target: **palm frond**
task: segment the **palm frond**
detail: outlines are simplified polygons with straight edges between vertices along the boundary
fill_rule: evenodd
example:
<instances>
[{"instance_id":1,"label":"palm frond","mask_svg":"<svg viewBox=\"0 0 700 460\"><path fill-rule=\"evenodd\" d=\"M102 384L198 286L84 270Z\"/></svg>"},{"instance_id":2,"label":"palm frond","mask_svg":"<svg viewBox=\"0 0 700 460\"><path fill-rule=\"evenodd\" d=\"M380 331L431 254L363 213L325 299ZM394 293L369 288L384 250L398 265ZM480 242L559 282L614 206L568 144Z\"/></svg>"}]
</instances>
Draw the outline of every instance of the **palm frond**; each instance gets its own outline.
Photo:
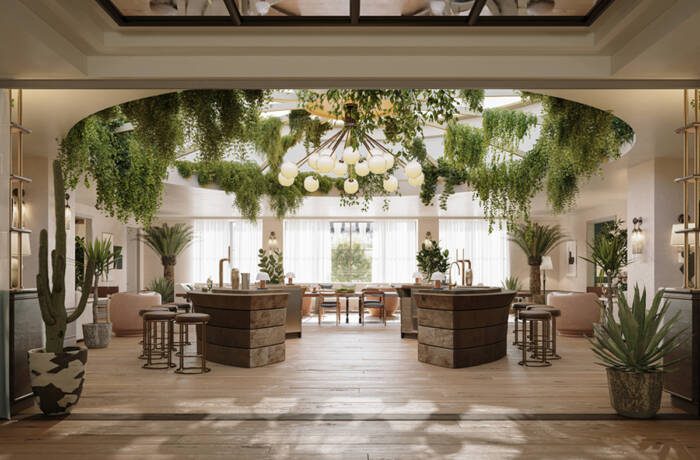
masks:
<instances>
[{"instance_id":1,"label":"palm frond","mask_svg":"<svg viewBox=\"0 0 700 460\"><path fill-rule=\"evenodd\" d=\"M555 247L563 241L566 237L558 225L549 226L536 223L526 223L513 226L510 240L520 247L529 259L540 259L551 251Z\"/></svg>"},{"instance_id":2,"label":"palm frond","mask_svg":"<svg viewBox=\"0 0 700 460\"><path fill-rule=\"evenodd\" d=\"M193 237L192 229L190 226L180 223L171 226L166 223L161 226L151 226L144 229L141 238L144 243L163 258L175 258L185 249L190 245Z\"/></svg>"}]
</instances>

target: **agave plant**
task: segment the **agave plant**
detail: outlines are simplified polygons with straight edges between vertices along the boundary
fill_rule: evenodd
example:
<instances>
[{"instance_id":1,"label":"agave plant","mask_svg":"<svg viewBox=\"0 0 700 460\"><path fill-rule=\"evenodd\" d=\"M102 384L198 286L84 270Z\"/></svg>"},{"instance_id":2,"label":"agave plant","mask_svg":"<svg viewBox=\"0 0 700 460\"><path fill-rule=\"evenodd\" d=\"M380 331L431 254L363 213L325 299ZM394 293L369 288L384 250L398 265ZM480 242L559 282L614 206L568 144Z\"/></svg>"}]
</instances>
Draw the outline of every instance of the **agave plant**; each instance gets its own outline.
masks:
<instances>
[{"instance_id":1,"label":"agave plant","mask_svg":"<svg viewBox=\"0 0 700 460\"><path fill-rule=\"evenodd\" d=\"M92 262L94 266L94 287L92 308L93 312L93 323L97 322L98 283L100 277L109 272L109 268L114 265L115 259L121 254L113 249L111 238L104 239L97 239L92 242L83 242L83 251L87 260Z\"/></svg>"},{"instance_id":2,"label":"agave plant","mask_svg":"<svg viewBox=\"0 0 700 460\"><path fill-rule=\"evenodd\" d=\"M521 283L518 277L516 276L509 276L504 280L502 284L505 289L515 291L520 291L521 289Z\"/></svg>"},{"instance_id":3,"label":"agave plant","mask_svg":"<svg viewBox=\"0 0 700 460\"><path fill-rule=\"evenodd\" d=\"M174 302L174 286L173 282L163 277L159 277L152 280L148 286L147 285L147 290L153 291L159 293L161 296L162 303L170 303Z\"/></svg>"},{"instance_id":4,"label":"agave plant","mask_svg":"<svg viewBox=\"0 0 700 460\"><path fill-rule=\"evenodd\" d=\"M180 223L170 226L166 223L161 226L151 226L144 229L141 238L145 244L160 256L164 271L164 277L174 284L174 267L176 263L177 256L190 245L193 235L191 227L187 225Z\"/></svg>"},{"instance_id":5,"label":"agave plant","mask_svg":"<svg viewBox=\"0 0 700 460\"><path fill-rule=\"evenodd\" d=\"M619 320L616 319L611 309L604 309L600 323L594 324L594 336L591 341L593 351L601 361L601 365L625 372L642 373L650 373L662 371L678 362L679 360L664 362L664 357L681 345L680 337L686 330L670 333L678 319L678 313L669 319L665 319L669 305L662 297L663 291L657 292L649 309L646 308L646 289L640 294L639 287L635 286L631 307L628 303L625 295L618 293Z\"/></svg>"},{"instance_id":6,"label":"agave plant","mask_svg":"<svg viewBox=\"0 0 700 460\"><path fill-rule=\"evenodd\" d=\"M589 262L600 268L606 276L606 282L608 287L606 291L607 303L608 309L612 308L613 298L613 293L612 284L615 277L619 276L621 269L625 267L628 263L627 256L627 249L626 240L617 237L601 236L597 236L593 244L588 244L591 256L587 257L580 256L580 258Z\"/></svg>"},{"instance_id":7,"label":"agave plant","mask_svg":"<svg viewBox=\"0 0 700 460\"><path fill-rule=\"evenodd\" d=\"M536 223L527 223L516 225L511 231L511 240L522 249L528 259L528 264L530 267L530 290L533 300L537 301L541 295L541 287L540 266L542 262L542 257L548 254L566 238L558 225L549 226Z\"/></svg>"}]
</instances>

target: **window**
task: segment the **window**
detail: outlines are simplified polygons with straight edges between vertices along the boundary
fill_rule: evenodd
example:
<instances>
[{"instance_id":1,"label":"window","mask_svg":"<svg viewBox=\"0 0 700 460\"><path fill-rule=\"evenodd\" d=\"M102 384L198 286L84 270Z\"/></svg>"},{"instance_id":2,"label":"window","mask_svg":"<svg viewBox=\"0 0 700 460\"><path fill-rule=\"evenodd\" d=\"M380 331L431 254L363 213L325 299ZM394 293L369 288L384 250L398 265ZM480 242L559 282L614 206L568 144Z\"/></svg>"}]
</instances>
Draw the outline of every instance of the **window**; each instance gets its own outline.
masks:
<instances>
[{"instance_id":1,"label":"window","mask_svg":"<svg viewBox=\"0 0 700 460\"><path fill-rule=\"evenodd\" d=\"M388 283L412 282L412 276L416 269L416 254L418 246L417 227L417 220L395 220L380 220L373 222L372 263L372 281Z\"/></svg>"},{"instance_id":2,"label":"window","mask_svg":"<svg viewBox=\"0 0 700 460\"><path fill-rule=\"evenodd\" d=\"M284 221L283 256L285 270L295 273L297 283L308 283L329 282L331 278L331 247L329 223L323 220L308 220L295 219Z\"/></svg>"},{"instance_id":3,"label":"window","mask_svg":"<svg viewBox=\"0 0 700 460\"><path fill-rule=\"evenodd\" d=\"M457 249L464 252L465 258L471 260L473 275L473 285L483 284L489 286L500 286L506 277L510 275L508 241L506 230L494 227L493 232L489 234L488 229L488 222L481 219L441 219L439 225L440 247L450 250L450 259L454 260Z\"/></svg>"},{"instance_id":4,"label":"window","mask_svg":"<svg viewBox=\"0 0 700 460\"><path fill-rule=\"evenodd\" d=\"M329 229L331 236L331 265L331 282L372 282L372 262L373 224L369 222L330 222Z\"/></svg>"},{"instance_id":5,"label":"window","mask_svg":"<svg viewBox=\"0 0 700 460\"><path fill-rule=\"evenodd\" d=\"M218 277L218 263L220 259L228 256L230 246L232 258L230 266L237 268L243 273L251 273L252 280L257 272L258 252L262 242L262 228L260 224L242 220L195 220L193 227L194 233L193 244L193 273L195 282L205 282L210 276L215 282Z\"/></svg>"}]
</instances>

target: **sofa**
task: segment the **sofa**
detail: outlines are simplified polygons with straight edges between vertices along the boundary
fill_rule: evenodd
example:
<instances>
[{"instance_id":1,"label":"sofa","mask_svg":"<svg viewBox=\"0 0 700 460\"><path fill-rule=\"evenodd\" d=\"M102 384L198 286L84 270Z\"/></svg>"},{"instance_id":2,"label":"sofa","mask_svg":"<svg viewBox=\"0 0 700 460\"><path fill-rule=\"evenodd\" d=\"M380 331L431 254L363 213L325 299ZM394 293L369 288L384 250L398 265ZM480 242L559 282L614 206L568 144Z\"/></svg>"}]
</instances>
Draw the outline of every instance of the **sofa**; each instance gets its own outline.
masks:
<instances>
[{"instance_id":1,"label":"sofa","mask_svg":"<svg viewBox=\"0 0 700 460\"><path fill-rule=\"evenodd\" d=\"M572 292L566 293L552 292L547 297L547 305L558 308L561 312L561 316L557 320L557 330L561 336L593 336L593 323L597 323L600 319L601 307L598 297L595 293L584 293Z\"/></svg>"},{"instance_id":2,"label":"sofa","mask_svg":"<svg viewBox=\"0 0 700 460\"><path fill-rule=\"evenodd\" d=\"M136 293L124 292L113 294L110 296L108 306L110 312L112 324L112 329L116 336L138 336L142 334L142 320L139 315L139 310L150 307L161 305L161 298L160 294L153 292Z\"/></svg>"}]
</instances>

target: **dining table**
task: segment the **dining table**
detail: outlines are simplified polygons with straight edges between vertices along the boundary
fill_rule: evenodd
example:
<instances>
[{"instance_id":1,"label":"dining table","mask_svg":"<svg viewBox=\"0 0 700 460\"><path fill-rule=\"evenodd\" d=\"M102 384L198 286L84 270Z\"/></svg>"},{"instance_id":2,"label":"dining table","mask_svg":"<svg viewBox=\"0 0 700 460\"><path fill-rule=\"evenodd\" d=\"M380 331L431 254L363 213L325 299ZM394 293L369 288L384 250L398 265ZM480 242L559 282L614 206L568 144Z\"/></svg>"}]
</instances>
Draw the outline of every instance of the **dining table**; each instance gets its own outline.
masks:
<instances>
[{"instance_id":1,"label":"dining table","mask_svg":"<svg viewBox=\"0 0 700 460\"><path fill-rule=\"evenodd\" d=\"M352 298L358 298L361 296L361 292L347 291L320 290L316 291L309 291L304 293L304 297L335 297L339 299L344 297L345 301L346 324L349 323L349 300ZM362 315L358 315L360 316L359 321L361 325L363 321Z\"/></svg>"}]
</instances>

